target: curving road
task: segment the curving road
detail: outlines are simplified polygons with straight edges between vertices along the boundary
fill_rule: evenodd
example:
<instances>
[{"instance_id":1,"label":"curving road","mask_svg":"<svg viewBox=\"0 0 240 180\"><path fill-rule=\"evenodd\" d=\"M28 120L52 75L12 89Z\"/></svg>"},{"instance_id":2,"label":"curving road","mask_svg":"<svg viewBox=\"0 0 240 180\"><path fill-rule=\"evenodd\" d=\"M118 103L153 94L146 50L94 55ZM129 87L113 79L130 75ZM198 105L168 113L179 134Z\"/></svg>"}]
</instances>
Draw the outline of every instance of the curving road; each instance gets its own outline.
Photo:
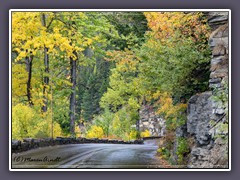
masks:
<instances>
[{"instance_id":1,"label":"curving road","mask_svg":"<svg viewBox=\"0 0 240 180\"><path fill-rule=\"evenodd\" d=\"M56 146L50 147L40 148L31 150L17 154L12 154L12 168L159 168L161 167L158 161L155 156L158 146L155 144L150 142L143 145L111 144L77 144Z\"/></svg>"}]
</instances>

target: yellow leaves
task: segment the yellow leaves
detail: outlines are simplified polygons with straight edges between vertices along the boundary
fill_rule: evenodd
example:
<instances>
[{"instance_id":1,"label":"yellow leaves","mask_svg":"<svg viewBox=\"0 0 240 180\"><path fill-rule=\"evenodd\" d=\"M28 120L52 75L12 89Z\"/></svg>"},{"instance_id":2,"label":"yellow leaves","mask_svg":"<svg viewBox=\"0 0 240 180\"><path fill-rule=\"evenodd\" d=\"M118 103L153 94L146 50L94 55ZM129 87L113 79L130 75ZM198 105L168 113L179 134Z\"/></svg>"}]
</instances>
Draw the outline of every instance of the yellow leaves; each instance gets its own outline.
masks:
<instances>
[{"instance_id":1,"label":"yellow leaves","mask_svg":"<svg viewBox=\"0 0 240 180\"><path fill-rule=\"evenodd\" d=\"M145 137L150 137L151 135L149 131L150 130L146 130L142 132L141 131L140 135L142 138Z\"/></svg>"},{"instance_id":2,"label":"yellow leaves","mask_svg":"<svg viewBox=\"0 0 240 180\"><path fill-rule=\"evenodd\" d=\"M20 64L16 64L12 66L12 95L13 97L17 97L17 99L13 99L13 103L17 102L19 101L19 97L21 97L25 95L26 94L27 72L24 65Z\"/></svg>"},{"instance_id":3,"label":"yellow leaves","mask_svg":"<svg viewBox=\"0 0 240 180\"><path fill-rule=\"evenodd\" d=\"M208 26L206 25L201 13L193 12L186 13L182 12L145 12L144 15L146 16L148 23L149 28L151 28L152 32L147 34L150 34L163 42L165 42L166 38L177 36L181 37L178 33L186 37L194 37L193 40L200 40L200 36L198 35L202 34L206 37L208 37Z\"/></svg>"},{"instance_id":4,"label":"yellow leaves","mask_svg":"<svg viewBox=\"0 0 240 180\"><path fill-rule=\"evenodd\" d=\"M113 128L115 130L119 129L121 123L120 120L119 115L116 113L112 122Z\"/></svg>"},{"instance_id":5,"label":"yellow leaves","mask_svg":"<svg viewBox=\"0 0 240 180\"><path fill-rule=\"evenodd\" d=\"M109 51L106 53L107 57L106 56L105 60L110 61L115 61L117 65L117 69L121 72L130 72L135 71L137 70L137 66L140 60L139 59L135 54L134 52L127 49L123 50L125 51Z\"/></svg>"},{"instance_id":6,"label":"yellow leaves","mask_svg":"<svg viewBox=\"0 0 240 180\"><path fill-rule=\"evenodd\" d=\"M93 43L95 39L88 38L84 38L84 40L82 44L83 47L87 47L91 45L93 44L91 43Z\"/></svg>"},{"instance_id":7,"label":"yellow leaves","mask_svg":"<svg viewBox=\"0 0 240 180\"><path fill-rule=\"evenodd\" d=\"M100 36L96 36L92 39L95 41L96 41L100 40Z\"/></svg>"},{"instance_id":8,"label":"yellow leaves","mask_svg":"<svg viewBox=\"0 0 240 180\"><path fill-rule=\"evenodd\" d=\"M13 51L17 51L15 52L19 53L21 52L21 49L17 47L13 49L15 50Z\"/></svg>"},{"instance_id":9,"label":"yellow leaves","mask_svg":"<svg viewBox=\"0 0 240 180\"><path fill-rule=\"evenodd\" d=\"M47 37L44 39L43 40L45 47L49 48L52 44L52 41L48 38Z\"/></svg>"},{"instance_id":10,"label":"yellow leaves","mask_svg":"<svg viewBox=\"0 0 240 180\"><path fill-rule=\"evenodd\" d=\"M88 38L86 43L88 44L86 45L91 45L93 41L92 39Z\"/></svg>"},{"instance_id":11,"label":"yellow leaves","mask_svg":"<svg viewBox=\"0 0 240 180\"><path fill-rule=\"evenodd\" d=\"M157 111L157 114L164 114L166 119L170 117L174 117L176 119L179 115L179 113L181 113L185 111L187 107L187 104L179 103L175 105L174 106L173 101L169 93L166 92L160 93L160 91L157 91L157 92L153 94L154 99L160 99L157 102L157 104L159 107Z\"/></svg>"},{"instance_id":12,"label":"yellow leaves","mask_svg":"<svg viewBox=\"0 0 240 180\"><path fill-rule=\"evenodd\" d=\"M160 98L160 107L157 112L159 114L163 113L167 113L169 116L169 112L171 112L173 107L172 102L172 98L170 97L164 97L164 96Z\"/></svg>"},{"instance_id":13,"label":"yellow leaves","mask_svg":"<svg viewBox=\"0 0 240 180\"><path fill-rule=\"evenodd\" d=\"M159 98L161 95L160 91L158 91L152 94L152 98L156 100L159 99Z\"/></svg>"},{"instance_id":14,"label":"yellow leaves","mask_svg":"<svg viewBox=\"0 0 240 180\"><path fill-rule=\"evenodd\" d=\"M58 27L54 27L53 30L54 34L59 34L59 30L60 31Z\"/></svg>"},{"instance_id":15,"label":"yellow leaves","mask_svg":"<svg viewBox=\"0 0 240 180\"><path fill-rule=\"evenodd\" d=\"M74 131L76 135L76 137L81 137L82 133L80 128L76 123L75 126L75 131Z\"/></svg>"},{"instance_id":16,"label":"yellow leaves","mask_svg":"<svg viewBox=\"0 0 240 180\"><path fill-rule=\"evenodd\" d=\"M66 51L67 52L67 56L70 57L71 56L73 52L73 48L70 43L70 42L67 38L63 37L57 41L61 42L59 44L61 52L62 51Z\"/></svg>"},{"instance_id":17,"label":"yellow leaves","mask_svg":"<svg viewBox=\"0 0 240 180\"><path fill-rule=\"evenodd\" d=\"M60 137L64 136L63 135L63 134L60 124L56 122L54 122L53 127L53 138ZM50 128L52 128L51 126Z\"/></svg>"},{"instance_id":18,"label":"yellow leaves","mask_svg":"<svg viewBox=\"0 0 240 180\"><path fill-rule=\"evenodd\" d=\"M35 47L33 48L37 48L41 47L41 44L39 42L35 42L33 46Z\"/></svg>"},{"instance_id":19,"label":"yellow leaves","mask_svg":"<svg viewBox=\"0 0 240 180\"><path fill-rule=\"evenodd\" d=\"M21 60L21 59L26 57L27 55L28 54L24 51L21 51L16 59L16 61Z\"/></svg>"},{"instance_id":20,"label":"yellow leaves","mask_svg":"<svg viewBox=\"0 0 240 180\"><path fill-rule=\"evenodd\" d=\"M131 132L130 130L129 137L130 140L135 140L137 137L137 131L136 130L132 130Z\"/></svg>"},{"instance_id":21,"label":"yellow leaves","mask_svg":"<svg viewBox=\"0 0 240 180\"><path fill-rule=\"evenodd\" d=\"M86 13L81 12L76 13L78 14L80 18L85 19L89 18L84 14Z\"/></svg>"},{"instance_id":22,"label":"yellow leaves","mask_svg":"<svg viewBox=\"0 0 240 180\"><path fill-rule=\"evenodd\" d=\"M55 122L53 124L53 128L52 125L52 120L51 113L45 113L43 114L35 109L21 103L20 103L12 107L12 129L13 127L12 134L12 138L15 139L21 139L29 137L38 138L42 138L51 137L52 133L52 129L53 131L54 138L58 136L62 136L63 134L62 130L59 124Z\"/></svg>"},{"instance_id":23,"label":"yellow leaves","mask_svg":"<svg viewBox=\"0 0 240 180\"><path fill-rule=\"evenodd\" d=\"M69 56L72 58L74 59L72 60L77 60L77 56L73 53Z\"/></svg>"},{"instance_id":24,"label":"yellow leaves","mask_svg":"<svg viewBox=\"0 0 240 180\"><path fill-rule=\"evenodd\" d=\"M20 48L23 51L17 59L18 60L26 57L25 51L32 52L32 55L37 55L37 53L42 51L44 46L48 48L48 54L54 55L59 52L59 50L65 53L67 57L71 57L76 60L76 56L72 52L82 53L86 47L93 46L92 49L94 49L93 43L101 40L100 35L94 32L91 36L87 37L81 33L86 30L81 28L77 29L76 25L71 25L71 21L77 22L80 18L83 22L82 23L88 27L88 18L86 13L80 12L63 12L56 14L52 12L13 12L12 17L12 42L17 49L18 47L18 52L20 52ZM44 13L46 17L46 27L42 23L42 14ZM93 31L91 26L88 31ZM70 20L70 23L67 22Z\"/></svg>"},{"instance_id":25,"label":"yellow leaves","mask_svg":"<svg viewBox=\"0 0 240 180\"><path fill-rule=\"evenodd\" d=\"M31 125L33 124L34 120L35 113L34 112L30 107L23 104L18 104L12 107L12 138L15 139L20 139L28 137L31 137L33 132L31 129L32 128Z\"/></svg>"},{"instance_id":26,"label":"yellow leaves","mask_svg":"<svg viewBox=\"0 0 240 180\"><path fill-rule=\"evenodd\" d=\"M32 38L38 34L41 29L41 23L39 13L29 12L13 12L12 17L12 42L18 45L21 45L22 42L26 40L31 40Z\"/></svg>"},{"instance_id":27,"label":"yellow leaves","mask_svg":"<svg viewBox=\"0 0 240 180\"><path fill-rule=\"evenodd\" d=\"M26 42L23 47L25 49L30 49L32 44L34 43L30 40Z\"/></svg>"},{"instance_id":28,"label":"yellow leaves","mask_svg":"<svg viewBox=\"0 0 240 180\"><path fill-rule=\"evenodd\" d=\"M59 41L60 38L62 38L61 34L57 33L56 33L52 36L57 40L55 41Z\"/></svg>"},{"instance_id":29,"label":"yellow leaves","mask_svg":"<svg viewBox=\"0 0 240 180\"><path fill-rule=\"evenodd\" d=\"M86 135L87 138L103 138L104 137L104 133L102 128L98 126L95 125L91 127L90 130L89 129Z\"/></svg>"},{"instance_id":30,"label":"yellow leaves","mask_svg":"<svg viewBox=\"0 0 240 180\"><path fill-rule=\"evenodd\" d=\"M84 51L84 48L78 47L74 47L74 49L78 52L80 52Z\"/></svg>"},{"instance_id":31,"label":"yellow leaves","mask_svg":"<svg viewBox=\"0 0 240 180\"><path fill-rule=\"evenodd\" d=\"M74 51L74 47L70 45L70 41L68 37L64 37L61 31L61 26L58 27L56 22L54 29L53 27L53 32L52 32L41 24L41 12L36 13L32 12L23 12L15 13L14 11L12 19L13 19L12 24L12 42L17 49L20 53L16 60L19 60L27 56L26 51L30 52L31 51L33 55L37 55L37 51L42 51L43 47L48 47L48 53L56 53L56 48L60 48L61 51L65 51L68 57L73 56L72 52ZM52 12L45 12L47 15L47 24L50 19L54 17ZM88 44L92 43L89 39ZM20 52L20 48L23 50ZM77 49L80 51L81 49Z\"/></svg>"}]
</instances>

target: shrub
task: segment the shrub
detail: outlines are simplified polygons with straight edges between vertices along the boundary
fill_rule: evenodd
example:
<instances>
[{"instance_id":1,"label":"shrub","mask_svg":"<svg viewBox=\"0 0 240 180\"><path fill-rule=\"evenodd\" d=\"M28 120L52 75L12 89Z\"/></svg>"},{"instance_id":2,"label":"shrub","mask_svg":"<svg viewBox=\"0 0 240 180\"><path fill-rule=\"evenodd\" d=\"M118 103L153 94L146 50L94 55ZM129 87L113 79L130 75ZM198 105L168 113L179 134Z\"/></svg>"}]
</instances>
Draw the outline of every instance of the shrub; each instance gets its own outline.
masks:
<instances>
[{"instance_id":1,"label":"shrub","mask_svg":"<svg viewBox=\"0 0 240 180\"><path fill-rule=\"evenodd\" d=\"M132 130L129 135L129 138L130 140L138 138L137 137L137 131L136 130Z\"/></svg>"},{"instance_id":2,"label":"shrub","mask_svg":"<svg viewBox=\"0 0 240 180\"><path fill-rule=\"evenodd\" d=\"M34 135L34 131L33 133L34 128L33 128L36 124L34 120L35 113L34 112L30 107L23 104L18 104L15 106L13 106L12 111L12 138L15 139L20 139L28 137L33 137Z\"/></svg>"},{"instance_id":3,"label":"shrub","mask_svg":"<svg viewBox=\"0 0 240 180\"><path fill-rule=\"evenodd\" d=\"M176 153L178 157L178 163L183 163L185 155L188 153L189 153L190 149L189 148L188 142L186 138L179 137L177 140L177 144L178 144L177 148L177 152Z\"/></svg>"},{"instance_id":4,"label":"shrub","mask_svg":"<svg viewBox=\"0 0 240 180\"><path fill-rule=\"evenodd\" d=\"M167 148L163 147L159 148L157 151L160 155L160 157L166 160L168 160L170 156L171 155L169 150Z\"/></svg>"},{"instance_id":5,"label":"shrub","mask_svg":"<svg viewBox=\"0 0 240 180\"><path fill-rule=\"evenodd\" d=\"M95 119L94 123L96 126L100 126L103 130L105 136L108 137L110 134L110 130L112 121L114 117L114 114L111 112L110 111L108 108L105 108L104 111L104 113L100 115L95 117Z\"/></svg>"},{"instance_id":6,"label":"shrub","mask_svg":"<svg viewBox=\"0 0 240 180\"><path fill-rule=\"evenodd\" d=\"M151 135L149 131L150 130L146 130L143 132L141 132L140 136L143 137L149 137Z\"/></svg>"},{"instance_id":7,"label":"shrub","mask_svg":"<svg viewBox=\"0 0 240 180\"><path fill-rule=\"evenodd\" d=\"M50 113L41 114L36 110L35 109L21 103L20 103L12 107L12 138L15 139L21 140L21 139L30 137L33 138L44 138L51 137L52 135L52 119ZM53 137L62 136L62 130L60 126L57 122L53 122Z\"/></svg>"},{"instance_id":8,"label":"shrub","mask_svg":"<svg viewBox=\"0 0 240 180\"><path fill-rule=\"evenodd\" d=\"M86 137L89 138L103 138L104 137L104 133L102 128L98 126L94 125L88 130Z\"/></svg>"}]
</instances>

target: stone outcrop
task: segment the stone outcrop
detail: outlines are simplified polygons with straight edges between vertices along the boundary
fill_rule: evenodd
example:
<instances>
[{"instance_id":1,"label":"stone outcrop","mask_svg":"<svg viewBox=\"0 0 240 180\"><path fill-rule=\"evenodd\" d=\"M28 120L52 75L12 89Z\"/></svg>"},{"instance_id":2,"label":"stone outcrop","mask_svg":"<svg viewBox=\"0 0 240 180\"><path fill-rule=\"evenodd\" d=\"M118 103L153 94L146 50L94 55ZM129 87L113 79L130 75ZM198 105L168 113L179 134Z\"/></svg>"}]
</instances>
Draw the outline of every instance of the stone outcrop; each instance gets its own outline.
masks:
<instances>
[{"instance_id":1,"label":"stone outcrop","mask_svg":"<svg viewBox=\"0 0 240 180\"><path fill-rule=\"evenodd\" d=\"M227 117L228 105L228 101L221 98L217 100L213 96L219 96L219 91L226 95L226 86L228 86L228 69L229 61L228 50L229 46L228 39L229 35L228 24L228 12L210 12L208 15L208 22L212 30L209 41L209 43L212 53L209 86L212 90L212 92L205 92L191 97L188 103L187 130L190 135L195 138L195 143L191 150L188 166L190 168L228 168L228 122Z\"/></svg>"},{"instance_id":2,"label":"stone outcrop","mask_svg":"<svg viewBox=\"0 0 240 180\"><path fill-rule=\"evenodd\" d=\"M228 12L207 12L208 18L208 23L209 25L212 29L213 30L217 29L219 26L224 25L228 23Z\"/></svg>"},{"instance_id":3,"label":"stone outcrop","mask_svg":"<svg viewBox=\"0 0 240 180\"><path fill-rule=\"evenodd\" d=\"M187 125L187 132L191 134L189 135L195 136L197 144L200 146L209 144L209 142L211 138L209 134L209 123L211 119L212 109L212 103L210 99L212 92L203 92L205 93L198 94L194 96L192 96L188 102L187 114L187 120L188 118Z\"/></svg>"},{"instance_id":4,"label":"stone outcrop","mask_svg":"<svg viewBox=\"0 0 240 180\"><path fill-rule=\"evenodd\" d=\"M146 104L148 105L142 105L142 106L139 113L140 118L139 123L140 131L144 131L147 130L149 131L151 136L164 136L166 129L165 120L155 113L154 108L150 105Z\"/></svg>"},{"instance_id":5,"label":"stone outcrop","mask_svg":"<svg viewBox=\"0 0 240 180\"><path fill-rule=\"evenodd\" d=\"M190 156L188 167L191 168L228 168L228 144L225 140L221 138L217 138L217 139L207 146L199 147L194 147L191 152L191 158Z\"/></svg>"}]
</instances>

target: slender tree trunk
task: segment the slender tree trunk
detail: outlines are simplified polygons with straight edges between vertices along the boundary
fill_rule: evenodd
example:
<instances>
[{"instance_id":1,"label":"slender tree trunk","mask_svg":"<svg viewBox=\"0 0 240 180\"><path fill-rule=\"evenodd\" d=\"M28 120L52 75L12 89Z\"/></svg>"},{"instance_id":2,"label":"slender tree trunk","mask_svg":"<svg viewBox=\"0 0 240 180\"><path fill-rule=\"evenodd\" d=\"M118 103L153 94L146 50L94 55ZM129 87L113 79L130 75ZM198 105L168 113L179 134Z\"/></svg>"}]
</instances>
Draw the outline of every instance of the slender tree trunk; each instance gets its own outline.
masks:
<instances>
[{"instance_id":1,"label":"slender tree trunk","mask_svg":"<svg viewBox=\"0 0 240 180\"><path fill-rule=\"evenodd\" d=\"M49 58L47 52L48 52L48 48L44 47L44 61L45 71L44 69L45 74L43 78L43 101L44 105L42 106L42 110L43 112L47 112L48 99L47 98L47 87L49 84L49 75L48 77L49 71Z\"/></svg>"},{"instance_id":2,"label":"slender tree trunk","mask_svg":"<svg viewBox=\"0 0 240 180\"><path fill-rule=\"evenodd\" d=\"M45 73L43 79L43 101L44 105L42 107L42 112L47 112L48 99L47 98L47 87L49 84L49 75L48 77L49 71L49 63L48 48L46 47L44 47L44 65L45 67L44 71ZM46 17L44 13L42 15L42 24L45 28L46 26Z\"/></svg>"},{"instance_id":3,"label":"slender tree trunk","mask_svg":"<svg viewBox=\"0 0 240 180\"><path fill-rule=\"evenodd\" d=\"M70 97L70 110L69 114L70 118L70 132L72 137L76 136L75 135L75 118L76 102L76 79L77 75L76 77L77 71L77 58L75 61L74 59L70 57L71 75L70 73L71 77L71 81L72 85L71 89L72 91ZM78 53L74 52L75 56L77 56L77 54Z\"/></svg>"},{"instance_id":4,"label":"slender tree trunk","mask_svg":"<svg viewBox=\"0 0 240 180\"><path fill-rule=\"evenodd\" d=\"M28 73L27 86L27 94L28 102L29 106L32 106L33 104L32 100L31 87L32 71L32 64L33 56L29 56L31 57L26 57L25 59L26 65L26 69Z\"/></svg>"},{"instance_id":5,"label":"slender tree trunk","mask_svg":"<svg viewBox=\"0 0 240 180\"><path fill-rule=\"evenodd\" d=\"M140 129L139 120L136 121L136 125L137 137L135 138L140 139L141 138L140 133Z\"/></svg>"},{"instance_id":6,"label":"slender tree trunk","mask_svg":"<svg viewBox=\"0 0 240 180\"><path fill-rule=\"evenodd\" d=\"M136 125L137 137L135 138L140 139L141 138L140 133L140 121L139 119L136 121ZM140 97L138 97L138 102L140 105ZM140 109L138 109L138 116L140 113ZM139 116L139 118L140 118L140 117Z\"/></svg>"}]
</instances>

